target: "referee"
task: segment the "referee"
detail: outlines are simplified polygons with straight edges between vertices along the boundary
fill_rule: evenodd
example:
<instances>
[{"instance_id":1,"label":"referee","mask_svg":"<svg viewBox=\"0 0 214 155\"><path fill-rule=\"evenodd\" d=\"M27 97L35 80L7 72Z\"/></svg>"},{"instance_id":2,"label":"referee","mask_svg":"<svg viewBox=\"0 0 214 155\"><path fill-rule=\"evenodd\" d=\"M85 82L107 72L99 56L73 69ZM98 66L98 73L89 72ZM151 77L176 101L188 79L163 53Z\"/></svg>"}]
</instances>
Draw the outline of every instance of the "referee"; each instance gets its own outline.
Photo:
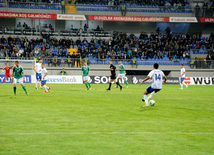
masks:
<instances>
[{"instance_id":1,"label":"referee","mask_svg":"<svg viewBox=\"0 0 214 155\"><path fill-rule=\"evenodd\" d=\"M114 81L120 88L120 90L122 90L122 86L119 84L120 83L116 81L116 68L112 63L112 61L110 61L110 69L109 69L111 72L111 77L109 85L109 88L106 90L109 91L111 90L112 81Z\"/></svg>"}]
</instances>

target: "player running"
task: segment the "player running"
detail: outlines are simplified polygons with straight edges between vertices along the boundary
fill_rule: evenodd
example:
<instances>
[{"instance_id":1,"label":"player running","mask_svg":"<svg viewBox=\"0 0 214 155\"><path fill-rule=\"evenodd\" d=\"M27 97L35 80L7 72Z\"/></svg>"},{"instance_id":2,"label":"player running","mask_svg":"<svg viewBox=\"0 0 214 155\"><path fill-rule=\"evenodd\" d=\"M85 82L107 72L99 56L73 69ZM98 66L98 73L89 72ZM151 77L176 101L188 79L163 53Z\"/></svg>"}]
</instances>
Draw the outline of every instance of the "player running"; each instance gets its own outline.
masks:
<instances>
[{"instance_id":1,"label":"player running","mask_svg":"<svg viewBox=\"0 0 214 155\"><path fill-rule=\"evenodd\" d=\"M35 88L38 90L37 86L39 82L40 84L40 88L42 88L41 83L41 78L43 78L39 75L41 75L42 66L41 68L42 63L42 59L39 59L39 62L35 64L33 70L35 71L36 75L36 83Z\"/></svg>"},{"instance_id":2,"label":"player running","mask_svg":"<svg viewBox=\"0 0 214 155\"><path fill-rule=\"evenodd\" d=\"M41 75L40 74L42 81L41 80L41 85L45 90L44 94L45 93L51 92L50 91L50 87L47 87L46 85L48 72L47 71L44 64L42 62L42 66Z\"/></svg>"},{"instance_id":3,"label":"player running","mask_svg":"<svg viewBox=\"0 0 214 155\"><path fill-rule=\"evenodd\" d=\"M12 81L13 83L12 78L10 74L10 69L14 67L13 66L9 66L8 63L5 68L2 69L5 70L5 76L4 83L6 83L7 76L8 77L9 77L11 81L12 84Z\"/></svg>"},{"instance_id":4,"label":"player running","mask_svg":"<svg viewBox=\"0 0 214 155\"><path fill-rule=\"evenodd\" d=\"M125 72L125 68L123 64L122 65L122 61L119 61L120 66L119 64L118 69L119 67L118 71L119 69L119 74L117 78L117 82L119 83L119 79L121 79L122 81L122 78L125 82L128 89L128 83L126 79ZM114 88L118 88L118 84L117 86Z\"/></svg>"},{"instance_id":5,"label":"player running","mask_svg":"<svg viewBox=\"0 0 214 155\"><path fill-rule=\"evenodd\" d=\"M111 71L111 75L110 79L111 77L109 84L109 88L106 90L110 91L111 89L112 81L113 81L118 85L119 85L121 91L122 89L122 87L119 83L119 82L116 81L116 68L112 63L112 61L110 61L110 69L109 70Z\"/></svg>"},{"instance_id":6,"label":"player running","mask_svg":"<svg viewBox=\"0 0 214 155\"><path fill-rule=\"evenodd\" d=\"M185 85L187 89L188 87L188 85L184 83L185 75L185 67L184 69L183 64L181 64L181 74L179 78L180 78L180 82L181 88L179 89L183 89L183 85Z\"/></svg>"},{"instance_id":7,"label":"player running","mask_svg":"<svg viewBox=\"0 0 214 155\"><path fill-rule=\"evenodd\" d=\"M90 69L88 65L87 67L87 62L84 62L84 66L82 67L82 71L81 71L83 74L83 80L86 86L87 90L91 90L91 86L89 81L90 77L89 78Z\"/></svg>"},{"instance_id":8,"label":"player running","mask_svg":"<svg viewBox=\"0 0 214 155\"><path fill-rule=\"evenodd\" d=\"M162 83L166 83L167 78L162 71L158 69L159 67L159 66L156 62L153 66L154 69L151 71L150 72L146 78L140 83L140 86L146 81L151 78L152 78L152 82L151 86L148 87L144 93L144 99L141 100L147 104L143 107L147 107L149 106L148 102L150 98L151 99L157 92L161 90L162 86ZM148 98L147 95L150 94L150 95ZM163 80L164 78L164 82Z\"/></svg>"},{"instance_id":9,"label":"player running","mask_svg":"<svg viewBox=\"0 0 214 155\"><path fill-rule=\"evenodd\" d=\"M27 91L23 83L25 80L24 75L24 71L22 67L23 66L20 66L18 61L15 61L15 67L14 65L13 70L12 77L14 77L13 84L14 95L16 95L16 84L18 81L21 85L26 94L28 95Z\"/></svg>"}]
</instances>

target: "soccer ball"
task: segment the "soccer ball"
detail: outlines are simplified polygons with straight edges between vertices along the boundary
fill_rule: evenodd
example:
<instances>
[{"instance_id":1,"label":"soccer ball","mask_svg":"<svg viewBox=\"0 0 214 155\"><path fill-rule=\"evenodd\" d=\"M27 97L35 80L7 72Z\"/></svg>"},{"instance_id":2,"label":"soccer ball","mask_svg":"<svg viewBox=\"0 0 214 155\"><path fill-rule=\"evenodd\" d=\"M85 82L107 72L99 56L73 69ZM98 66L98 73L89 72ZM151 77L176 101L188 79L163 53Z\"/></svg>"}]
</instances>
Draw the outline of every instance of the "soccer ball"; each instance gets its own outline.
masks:
<instances>
[{"instance_id":1,"label":"soccer ball","mask_svg":"<svg viewBox=\"0 0 214 155\"><path fill-rule=\"evenodd\" d=\"M155 105L155 101L154 100L150 100L149 103L152 107L153 106Z\"/></svg>"}]
</instances>

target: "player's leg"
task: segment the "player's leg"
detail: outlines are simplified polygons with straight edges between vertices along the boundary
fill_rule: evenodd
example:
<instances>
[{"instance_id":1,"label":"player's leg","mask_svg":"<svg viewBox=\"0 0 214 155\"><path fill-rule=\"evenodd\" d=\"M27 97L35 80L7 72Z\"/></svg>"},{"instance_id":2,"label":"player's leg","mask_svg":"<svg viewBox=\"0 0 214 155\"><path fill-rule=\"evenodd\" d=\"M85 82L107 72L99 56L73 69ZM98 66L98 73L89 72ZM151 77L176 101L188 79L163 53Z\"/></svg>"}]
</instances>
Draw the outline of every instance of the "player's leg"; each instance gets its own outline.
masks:
<instances>
[{"instance_id":1,"label":"player's leg","mask_svg":"<svg viewBox=\"0 0 214 155\"><path fill-rule=\"evenodd\" d=\"M91 90L91 86L89 80L90 79L88 75L87 80L88 82L87 83L89 87L89 90Z\"/></svg>"},{"instance_id":2,"label":"player's leg","mask_svg":"<svg viewBox=\"0 0 214 155\"><path fill-rule=\"evenodd\" d=\"M85 80L84 82L86 86L87 90L89 90L88 81L89 80Z\"/></svg>"},{"instance_id":3,"label":"player's leg","mask_svg":"<svg viewBox=\"0 0 214 155\"><path fill-rule=\"evenodd\" d=\"M22 87L26 94L28 95L25 85L23 83L23 79L21 78L22 79L18 79L20 84L21 84Z\"/></svg>"},{"instance_id":4,"label":"player's leg","mask_svg":"<svg viewBox=\"0 0 214 155\"><path fill-rule=\"evenodd\" d=\"M10 78L11 82L12 84L13 82L11 75L9 73L8 77Z\"/></svg>"},{"instance_id":5,"label":"player's leg","mask_svg":"<svg viewBox=\"0 0 214 155\"><path fill-rule=\"evenodd\" d=\"M13 83L13 87L14 95L16 95L16 87L17 79L14 78Z\"/></svg>"},{"instance_id":6,"label":"player's leg","mask_svg":"<svg viewBox=\"0 0 214 155\"><path fill-rule=\"evenodd\" d=\"M162 89L156 89L149 95L148 100L149 100L154 96L156 96L154 95Z\"/></svg>"},{"instance_id":7,"label":"player's leg","mask_svg":"<svg viewBox=\"0 0 214 155\"><path fill-rule=\"evenodd\" d=\"M114 81L120 88L120 90L122 90L122 86L119 84L120 83L116 81L116 78Z\"/></svg>"},{"instance_id":8,"label":"player's leg","mask_svg":"<svg viewBox=\"0 0 214 155\"><path fill-rule=\"evenodd\" d=\"M183 78L181 76L180 81L181 89L183 89Z\"/></svg>"},{"instance_id":9,"label":"player's leg","mask_svg":"<svg viewBox=\"0 0 214 155\"><path fill-rule=\"evenodd\" d=\"M118 75L117 80L116 84L117 83L119 83L120 77L119 76L121 75ZM118 88L118 84L114 87L117 88Z\"/></svg>"},{"instance_id":10,"label":"player's leg","mask_svg":"<svg viewBox=\"0 0 214 155\"><path fill-rule=\"evenodd\" d=\"M123 79L128 89L128 83L125 76L124 75Z\"/></svg>"},{"instance_id":11,"label":"player's leg","mask_svg":"<svg viewBox=\"0 0 214 155\"><path fill-rule=\"evenodd\" d=\"M43 93L47 93L50 92L50 88L47 86L46 85L46 80L42 80L41 82L41 86L44 88L45 92Z\"/></svg>"},{"instance_id":12,"label":"player's leg","mask_svg":"<svg viewBox=\"0 0 214 155\"><path fill-rule=\"evenodd\" d=\"M4 82L5 84L8 76L6 73L5 76Z\"/></svg>"},{"instance_id":13,"label":"player's leg","mask_svg":"<svg viewBox=\"0 0 214 155\"><path fill-rule=\"evenodd\" d=\"M38 86L39 77L37 72L36 74L36 81L35 88L38 89L37 84Z\"/></svg>"},{"instance_id":14,"label":"player's leg","mask_svg":"<svg viewBox=\"0 0 214 155\"><path fill-rule=\"evenodd\" d=\"M185 79L183 76L183 81L182 82L185 87L188 88L188 85L184 83L184 79Z\"/></svg>"},{"instance_id":15,"label":"player's leg","mask_svg":"<svg viewBox=\"0 0 214 155\"><path fill-rule=\"evenodd\" d=\"M106 90L111 90L112 81L114 80L110 79L109 86L110 87Z\"/></svg>"},{"instance_id":16,"label":"player's leg","mask_svg":"<svg viewBox=\"0 0 214 155\"><path fill-rule=\"evenodd\" d=\"M144 93L144 99L141 100L147 104L144 106L145 107L149 106L148 102L148 98L147 95L151 93L153 91L151 87L152 86L148 87Z\"/></svg>"},{"instance_id":17,"label":"player's leg","mask_svg":"<svg viewBox=\"0 0 214 155\"><path fill-rule=\"evenodd\" d=\"M39 81L41 90L42 88L41 83L42 79L41 72L39 75Z\"/></svg>"}]
</instances>

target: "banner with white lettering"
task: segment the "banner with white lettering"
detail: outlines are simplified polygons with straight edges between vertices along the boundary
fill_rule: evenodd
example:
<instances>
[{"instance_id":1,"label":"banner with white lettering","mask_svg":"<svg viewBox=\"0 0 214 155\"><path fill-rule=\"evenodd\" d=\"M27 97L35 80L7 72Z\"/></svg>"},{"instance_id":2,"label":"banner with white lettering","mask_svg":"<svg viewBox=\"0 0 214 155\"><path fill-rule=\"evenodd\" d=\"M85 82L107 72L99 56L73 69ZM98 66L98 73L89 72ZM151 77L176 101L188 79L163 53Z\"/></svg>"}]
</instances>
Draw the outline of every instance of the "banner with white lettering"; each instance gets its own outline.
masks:
<instances>
[{"instance_id":1,"label":"banner with white lettering","mask_svg":"<svg viewBox=\"0 0 214 155\"><path fill-rule=\"evenodd\" d=\"M90 76L91 80L89 81L94 84L108 84L110 80L110 76ZM129 84L140 84L142 81L146 76L135 76L128 75L126 76L126 80L127 80ZM167 84L179 84L179 78L177 77L168 77ZM149 80L144 83L147 84L151 84L152 82L152 81L150 78ZM124 80L123 79L121 80L120 81L121 84L125 84Z\"/></svg>"},{"instance_id":2,"label":"banner with white lettering","mask_svg":"<svg viewBox=\"0 0 214 155\"><path fill-rule=\"evenodd\" d=\"M11 83L10 78L8 77L6 78L6 82L5 79L5 75L0 75L0 83L4 83L5 80L6 83ZM32 83L31 76L32 75L25 75L25 82L23 83Z\"/></svg>"},{"instance_id":3,"label":"banner with white lettering","mask_svg":"<svg viewBox=\"0 0 214 155\"><path fill-rule=\"evenodd\" d=\"M78 76L78 75L76 76L47 76L47 83L51 83L66 84L81 84L83 83L82 76Z\"/></svg>"}]
</instances>

